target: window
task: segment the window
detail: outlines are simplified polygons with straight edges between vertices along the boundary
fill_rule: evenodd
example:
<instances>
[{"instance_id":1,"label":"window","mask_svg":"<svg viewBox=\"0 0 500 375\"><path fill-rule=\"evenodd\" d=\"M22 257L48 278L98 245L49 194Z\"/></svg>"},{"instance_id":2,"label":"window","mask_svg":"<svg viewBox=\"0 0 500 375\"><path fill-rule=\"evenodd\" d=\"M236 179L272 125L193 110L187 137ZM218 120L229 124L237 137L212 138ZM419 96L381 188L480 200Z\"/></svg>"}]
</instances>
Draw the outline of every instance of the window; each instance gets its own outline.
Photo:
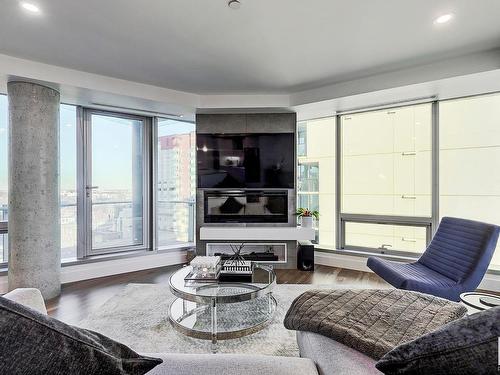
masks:
<instances>
[{"instance_id":1,"label":"window","mask_svg":"<svg viewBox=\"0 0 500 375\"><path fill-rule=\"evenodd\" d=\"M303 162L299 163L299 167L298 192L306 192L319 193L319 162Z\"/></svg>"},{"instance_id":2,"label":"window","mask_svg":"<svg viewBox=\"0 0 500 375\"><path fill-rule=\"evenodd\" d=\"M7 262L8 254L8 237L6 233L6 228L5 223L8 219L8 103L6 95L0 95L0 263Z\"/></svg>"},{"instance_id":3,"label":"window","mask_svg":"<svg viewBox=\"0 0 500 375\"><path fill-rule=\"evenodd\" d=\"M298 123L297 134L297 155L300 156L306 156L307 154L307 123L301 122L302 123Z\"/></svg>"},{"instance_id":4,"label":"window","mask_svg":"<svg viewBox=\"0 0 500 375\"><path fill-rule=\"evenodd\" d=\"M157 128L157 201L156 209L157 247L161 248L183 243L194 241L195 199L196 180L195 137L195 124L168 119L158 119Z\"/></svg>"},{"instance_id":5,"label":"window","mask_svg":"<svg viewBox=\"0 0 500 375\"><path fill-rule=\"evenodd\" d=\"M500 94L494 94L441 102L439 110L440 145L439 158L440 162L439 169L440 175L439 184L440 216L455 216L492 223L500 224ZM490 264L490 268L500 270L500 242Z\"/></svg>"},{"instance_id":6,"label":"window","mask_svg":"<svg viewBox=\"0 0 500 375\"><path fill-rule=\"evenodd\" d=\"M147 227L149 223L148 217L147 180L149 166L148 159L146 155L146 138L145 134L147 123L145 118L99 111L87 110L87 129L90 133L85 146L90 154L87 160L86 206L91 222L87 224L87 255L99 254L112 252L143 249L149 247L149 239Z\"/></svg>"},{"instance_id":7,"label":"window","mask_svg":"<svg viewBox=\"0 0 500 375\"><path fill-rule=\"evenodd\" d=\"M355 248L378 249L382 252L395 249L403 252L422 253L426 247L427 232L425 227L416 227L399 225L364 223L347 222L345 226L346 235L345 244L350 247Z\"/></svg>"},{"instance_id":8,"label":"window","mask_svg":"<svg viewBox=\"0 0 500 375\"><path fill-rule=\"evenodd\" d=\"M356 221L361 218L365 222L369 216L388 217L405 217L414 218L418 225L429 229L432 216L432 104L422 104L412 106L341 116L342 148L342 183L341 216L345 234L342 246L354 245L363 247L380 248L384 245L393 250L417 252L425 250L425 241L419 250L412 247L422 245L420 227L418 236L412 232L417 229L402 228L386 223L379 225L362 224ZM410 238L413 245L409 246ZM381 221L375 218L376 223Z\"/></svg>"},{"instance_id":9,"label":"window","mask_svg":"<svg viewBox=\"0 0 500 375\"><path fill-rule=\"evenodd\" d=\"M431 217L431 139L432 113L430 104L421 105L381 111L369 112L341 117L342 127L342 212L354 214L389 215Z\"/></svg>"},{"instance_id":10,"label":"window","mask_svg":"<svg viewBox=\"0 0 500 375\"><path fill-rule=\"evenodd\" d=\"M76 167L77 147L76 143L77 139L77 107L68 105L61 105L60 110L60 184L61 206L61 257L63 261L77 258L77 189L76 184L77 174Z\"/></svg>"},{"instance_id":11,"label":"window","mask_svg":"<svg viewBox=\"0 0 500 375\"><path fill-rule=\"evenodd\" d=\"M320 218L316 225L317 233L316 240L321 247L330 248L335 247L335 121L335 117L330 117L302 122L298 124L297 148L298 160L298 193L297 206L320 211Z\"/></svg>"}]
</instances>

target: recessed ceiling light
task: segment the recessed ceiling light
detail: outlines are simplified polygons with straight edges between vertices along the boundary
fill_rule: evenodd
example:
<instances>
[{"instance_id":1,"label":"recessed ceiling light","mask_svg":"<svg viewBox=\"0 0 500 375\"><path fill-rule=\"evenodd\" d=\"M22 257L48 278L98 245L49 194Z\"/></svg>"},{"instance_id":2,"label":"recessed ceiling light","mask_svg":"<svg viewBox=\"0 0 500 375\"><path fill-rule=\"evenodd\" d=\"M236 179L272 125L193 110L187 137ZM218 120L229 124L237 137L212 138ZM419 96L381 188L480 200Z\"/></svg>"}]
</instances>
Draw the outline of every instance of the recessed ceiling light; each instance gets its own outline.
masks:
<instances>
[{"instance_id":1,"label":"recessed ceiling light","mask_svg":"<svg viewBox=\"0 0 500 375\"><path fill-rule=\"evenodd\" d=\"M241 8L241 2L238 0L230 0L228 3L229 8L236 10Z\"/></svg>"},{"instance_id":2,"label":"recessed ceiling light","mask_svg":"<svg viewBox=\"0 0 500 375\"><path fill-rule=\"evenodd\" d=\"M443 24L448 22L453 18L453 14L444 14L435 19L434 22L436 24Z\"/></svg>"},{"instance_id":3,"label":"recessed ceiling light","mask_svg":"<svg viewBox=\"0 0 500 375\"><path fill-rule=\"evenodd\" d=\"M40 8L36 5L32 3L26 2L21 2L20 5L22 8L30 12L35 13L40 13Z\"/></svg>"}]
</instances>

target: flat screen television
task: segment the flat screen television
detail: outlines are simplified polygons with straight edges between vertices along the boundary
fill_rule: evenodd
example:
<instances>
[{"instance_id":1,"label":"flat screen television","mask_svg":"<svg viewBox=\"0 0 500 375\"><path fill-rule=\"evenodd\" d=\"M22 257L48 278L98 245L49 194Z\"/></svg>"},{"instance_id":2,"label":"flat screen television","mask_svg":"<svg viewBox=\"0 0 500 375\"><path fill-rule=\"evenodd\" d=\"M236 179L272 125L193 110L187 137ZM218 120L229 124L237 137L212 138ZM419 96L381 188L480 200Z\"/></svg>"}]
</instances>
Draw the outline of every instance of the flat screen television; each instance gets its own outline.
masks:
<instances>
[{"instance_id":1,"label":"flat screen television","mask_svg":"<svg viewBox=\"0 0 500 375\"><path fill-rule=\"evenodd\" d=\"M293 133L257 133L253 134L197 134L197 152L198 188L294 188L295 142Z\"/></svg>"}]
</instances>

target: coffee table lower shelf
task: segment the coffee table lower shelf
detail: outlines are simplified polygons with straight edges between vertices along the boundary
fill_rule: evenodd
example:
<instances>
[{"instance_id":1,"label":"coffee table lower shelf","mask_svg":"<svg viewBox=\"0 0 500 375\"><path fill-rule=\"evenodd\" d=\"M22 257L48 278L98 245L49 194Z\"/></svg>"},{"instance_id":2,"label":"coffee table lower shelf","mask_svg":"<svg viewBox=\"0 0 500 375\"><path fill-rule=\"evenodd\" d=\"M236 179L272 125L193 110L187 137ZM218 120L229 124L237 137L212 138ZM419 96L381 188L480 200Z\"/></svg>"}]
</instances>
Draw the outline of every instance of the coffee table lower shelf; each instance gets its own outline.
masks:
<instances>
[{"instance_id":1,"label":"coffee table lower shelf","mask_svg":"<svg viewBox=\"0 0 500 375\"><path fill-rule=\"evenodd\" d=\"M273 320L277 305L276 299L270 293L261 297L242 302L228 303L217 303L216 298L212 298L209 304L188 301L181 298L177 298L170 304L168 313L170 322L177 331L187 336L199 339L208 340L212 341L211 349L213 353L217 352L217 344L218 340L234 339L246 336L259 331L268 325Z\"/></svg>"}]
</instances>

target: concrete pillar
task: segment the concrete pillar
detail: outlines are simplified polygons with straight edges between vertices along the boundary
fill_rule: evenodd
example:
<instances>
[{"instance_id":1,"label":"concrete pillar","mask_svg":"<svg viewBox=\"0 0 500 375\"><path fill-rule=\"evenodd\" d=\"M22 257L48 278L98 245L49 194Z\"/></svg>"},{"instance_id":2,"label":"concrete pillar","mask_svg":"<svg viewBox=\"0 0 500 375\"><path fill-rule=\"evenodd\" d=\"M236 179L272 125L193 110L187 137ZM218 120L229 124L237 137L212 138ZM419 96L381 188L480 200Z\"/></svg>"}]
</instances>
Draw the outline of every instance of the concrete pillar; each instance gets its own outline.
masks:
<instances>
[{"instance_id":1,"label":"concrete pillar","mask_svg":"<svg viewBox=\"0 0 500 375\"><path fill-rule=\"evenodd\" d=\"M9 222L8 226L9 252L8 282L10 290L21 287L34 287L40 290L45 299L53 298L60 293L61 246L60 241L59 153L59 116L60 94L55 90L38 84L23 82L8 82L9 120Z\"/></svg>"}]
</instances>

